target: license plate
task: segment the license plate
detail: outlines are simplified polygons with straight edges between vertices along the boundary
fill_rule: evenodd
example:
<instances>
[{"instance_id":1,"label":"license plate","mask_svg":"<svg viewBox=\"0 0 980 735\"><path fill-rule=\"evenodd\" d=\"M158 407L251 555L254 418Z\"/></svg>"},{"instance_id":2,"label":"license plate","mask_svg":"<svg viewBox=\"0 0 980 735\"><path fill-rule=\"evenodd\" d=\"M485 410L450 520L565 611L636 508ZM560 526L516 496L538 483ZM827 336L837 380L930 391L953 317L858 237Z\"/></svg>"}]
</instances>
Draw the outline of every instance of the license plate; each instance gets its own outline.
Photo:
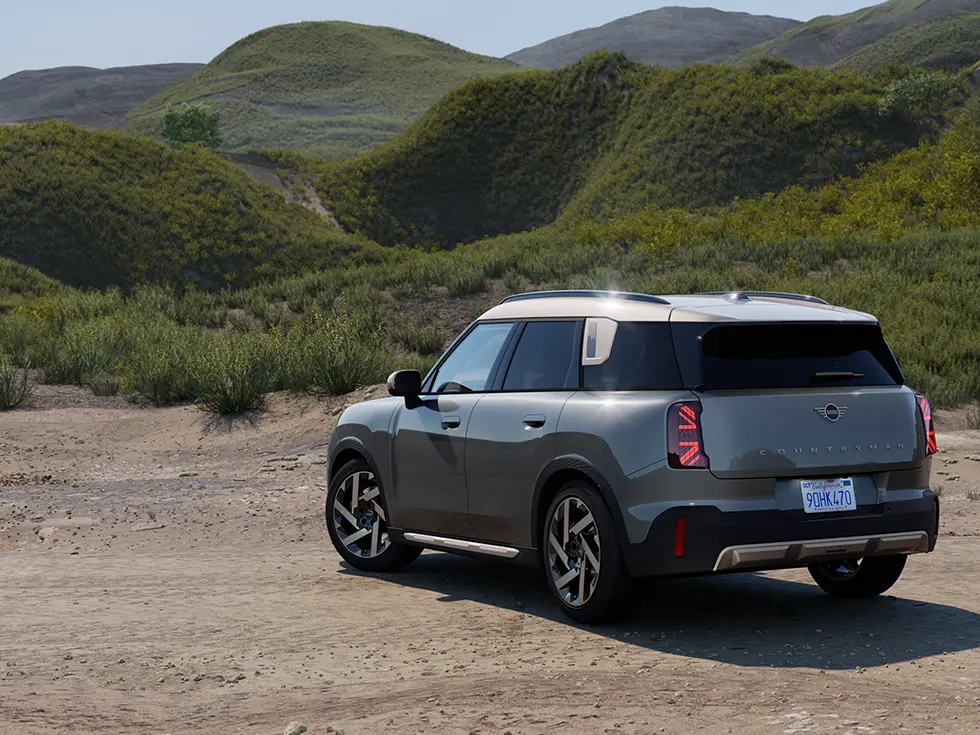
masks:
<instances>
[{"instance_id":1,"label":"license plate","mask_svg":"<svg viewBox=\"0 0 980 735\"><path fill-rule=\"evenodd\" d=\"M833 480L807 480L801 481L801 487L805 512L809 514L850 511L857 509L853 483L850 478Z\"/></svg>"}]
</instances>

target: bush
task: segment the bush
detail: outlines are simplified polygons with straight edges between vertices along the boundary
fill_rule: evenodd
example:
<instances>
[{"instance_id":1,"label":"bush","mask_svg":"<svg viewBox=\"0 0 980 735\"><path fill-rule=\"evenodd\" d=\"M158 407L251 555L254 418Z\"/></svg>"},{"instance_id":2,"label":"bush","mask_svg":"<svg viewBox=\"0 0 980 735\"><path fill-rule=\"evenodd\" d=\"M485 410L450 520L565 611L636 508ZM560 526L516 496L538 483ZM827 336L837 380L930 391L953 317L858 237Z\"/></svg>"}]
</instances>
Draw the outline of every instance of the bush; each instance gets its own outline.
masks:
<instances>
[{"instance_id":1,"label":"bush","mask_svg":"<svg viewBox=\"0 0 980 735\"><path fill-rule=\"evenodd\" d=\"M0 354L0 411L11 410L20 406L31 394L33 387L25 369L18 369L8 357Z\"/></svg>"},{"instance_id":2,"label":"bush","mask_svg":"<svg viewBox=\"0 0 980 735\"><path fill-rule=\"evenodd\" d=\"M161 124L161 136L173 148L180 148L188 144L197 144L210 149L218 148L222 141L220 131L221 122L219 113L206 103L188 104L184 103L178 106L168 105L164 113Z\"/></svg>"},{"instance_id":3,"label":"bush","mask_svg":"<svg viewBox=\"0 0 980 735\"><path fill-rule=\"evenodd\" d=\"M289 387L318 396L347 394L361 387L382 382L386 379L392 362L390 353L384 348L382 331L350 315L343 315L328 321L317 312L289 334L291 344Z\"/></svg>"},{"instance_id":4,"label":"bush","mask_svg":"<svg viewBox=\"0 0 980 735\"><path fill-rule=\"evenodd\" d=\"M115 375L103 374L92 376L88 379L87 384L95 396L104 397L117 395L121 389L121 381L119 377Z\"/></svg>"},{"instance_id":5,"label":"bush","mask_svg":"<svg viewBox=\"0 0 980 735\"><path fill-rule=\"evenodd\" d=\"M231 331L225 331L217 337L205 341L195 369L195 381L197 389L197 404L207 411L219 414L235 414L260 408L264 403L266 395L278 386L280 375L280 357L275 351L276 340L260 333L237 334Z\"/></svg>"}]
</instances>

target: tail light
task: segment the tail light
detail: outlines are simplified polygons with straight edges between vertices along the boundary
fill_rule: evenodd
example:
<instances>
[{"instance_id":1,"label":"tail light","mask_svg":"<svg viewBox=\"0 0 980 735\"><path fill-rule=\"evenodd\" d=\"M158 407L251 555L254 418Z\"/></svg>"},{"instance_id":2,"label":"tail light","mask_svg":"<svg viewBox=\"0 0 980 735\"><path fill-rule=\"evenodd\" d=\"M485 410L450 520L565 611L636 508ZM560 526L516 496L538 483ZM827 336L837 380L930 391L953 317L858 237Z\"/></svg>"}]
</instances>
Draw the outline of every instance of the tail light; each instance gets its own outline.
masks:
<instances>
[{"instance_id":1,"label":"tail light","mask_svg":"<svg viewBox=\"0 0 980 735\"><path fill-rule=\"evenodd\" d=\"M667 439L668 449L668 465L675 469L700 469L708 467L708 458L704 452L701 428L701 417L702 407L698 401L673 404L668 411Z\"/></svg>"},{"instance_id":2,"label":"tail light","mask_svg":"<svg viewBox=\"0 0 980 735\"><path fill-rule=\"evenodd\" d=\"M924 427L926 444L926 456L930 456L936 454L938 450L935 429L933 421L930 403L926 397L916 393L916 399Z\"/></svg>"}]
</instances>

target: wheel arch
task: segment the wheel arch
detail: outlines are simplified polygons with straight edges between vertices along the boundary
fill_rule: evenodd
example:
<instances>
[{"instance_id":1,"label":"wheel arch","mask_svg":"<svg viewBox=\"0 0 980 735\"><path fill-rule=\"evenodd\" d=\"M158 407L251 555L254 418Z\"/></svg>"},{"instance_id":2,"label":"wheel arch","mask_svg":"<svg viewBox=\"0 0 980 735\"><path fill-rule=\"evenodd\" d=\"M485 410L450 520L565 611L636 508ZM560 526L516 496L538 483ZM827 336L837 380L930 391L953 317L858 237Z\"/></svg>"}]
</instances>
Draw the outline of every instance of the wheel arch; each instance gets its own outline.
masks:
<instances>
[{"instance_id":1,"label":"wheel arch","mask_svg":"<svg viewBox=\"0 0 980 735\"><path fill-rule=\"evenodd\" d=\"M628 538L622 512L609 483L593 465L581 457L562 457L554 460L547 465L540 475L535 486L532 506L531 529L531 539L538 550L542 546L545 515L554 498L565 484L576 479L586 481L597 489L610 512L615 522L620 542Z\"/></svg>"},{"instance_id":2,"label":"wheel arch","mask_svg":"<svg viewBox=\"0 0 980 735\"><path fill-rule=\"evenodd\" d=\"M377 479L383 480L375 461L362 442L353 437L348 437L339 442L333 450L330 460L327 480L328 484L332 483L339 469L349 462L358 459L362 460L367 463Z\"/></svg>"}]
</instances>

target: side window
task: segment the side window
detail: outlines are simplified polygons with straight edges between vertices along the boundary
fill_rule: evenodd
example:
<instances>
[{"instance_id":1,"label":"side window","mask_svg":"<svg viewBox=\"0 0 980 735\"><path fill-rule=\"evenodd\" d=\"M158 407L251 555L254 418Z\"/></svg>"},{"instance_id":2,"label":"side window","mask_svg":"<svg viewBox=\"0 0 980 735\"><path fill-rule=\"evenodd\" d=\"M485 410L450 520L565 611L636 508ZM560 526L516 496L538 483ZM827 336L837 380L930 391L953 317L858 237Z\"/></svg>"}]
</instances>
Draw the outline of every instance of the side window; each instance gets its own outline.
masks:
<instances>
[{"instance_id":1,"label":"side window","mask_svg":"<svg viewBox=\"0 0 980 735\"><path fill-rule=\"evenodd\" d=\"M503 387L504 391L540 391L576 389L578 382L579 347L577 338L578 324L573 321L550 322L531 322L526 326L512 360Z\"/></svg>"},{"instance_id":2,"label":"side window","mask_svg":"<svg viewBox=\"0 0 980 735\"><path fill-rule=\"evenodd\" d=\"M433 384L435 393L452 393L481 392L487 389L489 380L497 359L515 323L485 323L478 325L460 342L438 370Z\"/></svg>"},{"instance_id":3,"label":"side window","mask_svg":"<svg viewBox=\"0 0 980 735\"><path fill-rule=\"evenodd\" d=\"M617 328L609 357L602 364L594 365L586 364L583 369L584 380L583 389L593 391L674 389L683 387L675 357L669 323L620 323Z\"/></svg>"}]
</instances>

